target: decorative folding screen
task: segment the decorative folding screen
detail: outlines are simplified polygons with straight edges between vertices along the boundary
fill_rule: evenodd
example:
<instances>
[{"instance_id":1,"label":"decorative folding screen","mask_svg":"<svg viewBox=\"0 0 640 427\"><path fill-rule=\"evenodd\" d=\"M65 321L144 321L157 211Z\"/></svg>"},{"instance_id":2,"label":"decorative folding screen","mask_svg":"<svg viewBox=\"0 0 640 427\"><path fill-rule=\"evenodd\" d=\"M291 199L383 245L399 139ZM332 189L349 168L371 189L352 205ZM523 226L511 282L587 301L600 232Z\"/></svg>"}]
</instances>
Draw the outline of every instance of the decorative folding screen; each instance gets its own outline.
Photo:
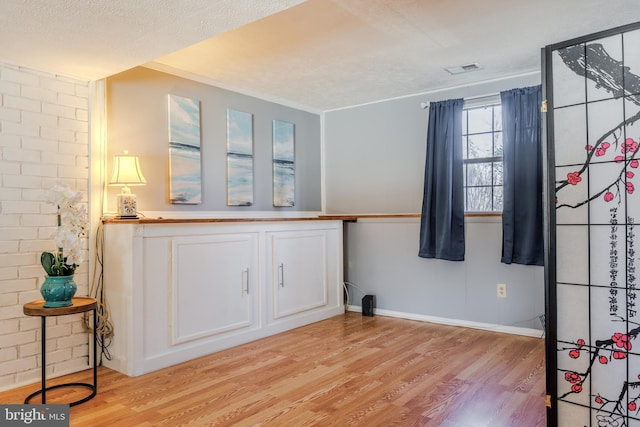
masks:
<instances>
[{"instance_id":1,"label":"decorative folding screen","mask_svg":"<svg viewBox=\"0 0 640 427\"><path fill-rule=\"evenodd\" d=\"M547 264L548 360L548 386L551 397L548 425L571 426L640 426L640 318L638 303L640 275L640 124L640 23L545 47L545 75L548 103L547 126L549 193L549 247Z\"/></svg>"}]
</instances>

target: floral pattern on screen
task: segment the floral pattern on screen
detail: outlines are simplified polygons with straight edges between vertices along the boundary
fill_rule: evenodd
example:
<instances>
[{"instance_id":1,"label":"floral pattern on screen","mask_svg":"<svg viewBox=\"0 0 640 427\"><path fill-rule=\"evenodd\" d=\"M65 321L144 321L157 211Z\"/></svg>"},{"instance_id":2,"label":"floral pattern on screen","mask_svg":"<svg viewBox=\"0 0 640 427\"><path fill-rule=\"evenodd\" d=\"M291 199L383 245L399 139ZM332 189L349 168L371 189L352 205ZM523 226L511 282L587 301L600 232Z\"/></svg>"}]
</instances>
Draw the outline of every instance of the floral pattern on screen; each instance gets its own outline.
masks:
<instances>
[{"instance_id":1,"label":"floral pattern on screen","mask_svg":"<svg viewBox=\"0 0 640 427\"><path fill-rule=\"evenodd\" d=\"M638 273L637 222L640 217L639 173L640 109L640 30L633 30L555 50L552 54L553 107L555 172L557 331L557 393L558 425L582 425L626 427L640 426L640 317L638 313Z\"/></svg>"}]
</instances>

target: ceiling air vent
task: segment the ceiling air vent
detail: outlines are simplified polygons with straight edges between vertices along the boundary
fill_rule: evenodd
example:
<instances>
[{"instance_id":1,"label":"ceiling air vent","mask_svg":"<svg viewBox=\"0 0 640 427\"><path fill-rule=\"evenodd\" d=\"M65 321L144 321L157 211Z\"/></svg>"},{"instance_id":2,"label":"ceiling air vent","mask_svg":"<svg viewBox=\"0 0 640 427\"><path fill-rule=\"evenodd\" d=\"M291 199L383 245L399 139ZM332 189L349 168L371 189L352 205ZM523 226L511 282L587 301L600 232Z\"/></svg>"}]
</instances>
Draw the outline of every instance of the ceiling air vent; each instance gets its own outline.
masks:
<instances>
[{"instance_id":1,"label":"ceiling air vent","mask_svg":"<svg viewBox=\"0 0 640 427\"><path fill-rule=\"evenodd\" d=\"M481 69L480 65L477 63L471 63L469 64L462 65L460 66L456 66L445 68L446 71L451 74L454 75Z\"/></svg>"}]
</instances>

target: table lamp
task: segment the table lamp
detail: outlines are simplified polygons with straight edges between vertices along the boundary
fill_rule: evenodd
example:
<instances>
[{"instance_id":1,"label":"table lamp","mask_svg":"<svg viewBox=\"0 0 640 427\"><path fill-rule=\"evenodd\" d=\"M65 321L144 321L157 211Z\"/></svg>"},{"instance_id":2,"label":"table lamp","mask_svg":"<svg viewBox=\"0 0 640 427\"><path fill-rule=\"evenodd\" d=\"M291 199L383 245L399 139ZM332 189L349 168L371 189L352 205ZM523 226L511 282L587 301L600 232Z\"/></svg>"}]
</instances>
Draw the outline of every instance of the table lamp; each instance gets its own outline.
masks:
<instances>
[{"instance_id":1,"label":"table lamp","mask_svg":"<svg viewBox=\"0 0 640 427\"><path fill-rule=\"evenodd\" d=\"M115 155L114 160L113 173L109 185L116 186L123 186L121 193L117 195L117 218L138 218L137 213L137 206L136 195L131 192L130 186L146 185L146 181L141 171L139 160L138 156L129 155L126 149L123 155Z\"/></svg>"}]
</instances>

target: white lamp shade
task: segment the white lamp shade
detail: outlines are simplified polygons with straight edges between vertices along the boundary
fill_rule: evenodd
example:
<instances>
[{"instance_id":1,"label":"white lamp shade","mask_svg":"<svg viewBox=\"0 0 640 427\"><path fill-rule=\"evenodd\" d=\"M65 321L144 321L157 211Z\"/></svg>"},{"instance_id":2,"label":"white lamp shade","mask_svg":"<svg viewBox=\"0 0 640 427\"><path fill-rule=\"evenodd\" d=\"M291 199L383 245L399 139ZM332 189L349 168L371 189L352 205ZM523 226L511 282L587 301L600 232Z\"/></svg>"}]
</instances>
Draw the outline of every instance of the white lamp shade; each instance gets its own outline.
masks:
<instances>
[{"instance_id":1,"label":"white lamp shade","mask_svg":"<svg viewBox=\"0 0 640 427\"><path fill-rule=\"evenodd\" d=\"M132 156L124 154L126 155L115 155L114 159L113 173L109 185L146 185L146 180L141 171L139 160L138 156Z\"/></svg>"}]
</instances>

